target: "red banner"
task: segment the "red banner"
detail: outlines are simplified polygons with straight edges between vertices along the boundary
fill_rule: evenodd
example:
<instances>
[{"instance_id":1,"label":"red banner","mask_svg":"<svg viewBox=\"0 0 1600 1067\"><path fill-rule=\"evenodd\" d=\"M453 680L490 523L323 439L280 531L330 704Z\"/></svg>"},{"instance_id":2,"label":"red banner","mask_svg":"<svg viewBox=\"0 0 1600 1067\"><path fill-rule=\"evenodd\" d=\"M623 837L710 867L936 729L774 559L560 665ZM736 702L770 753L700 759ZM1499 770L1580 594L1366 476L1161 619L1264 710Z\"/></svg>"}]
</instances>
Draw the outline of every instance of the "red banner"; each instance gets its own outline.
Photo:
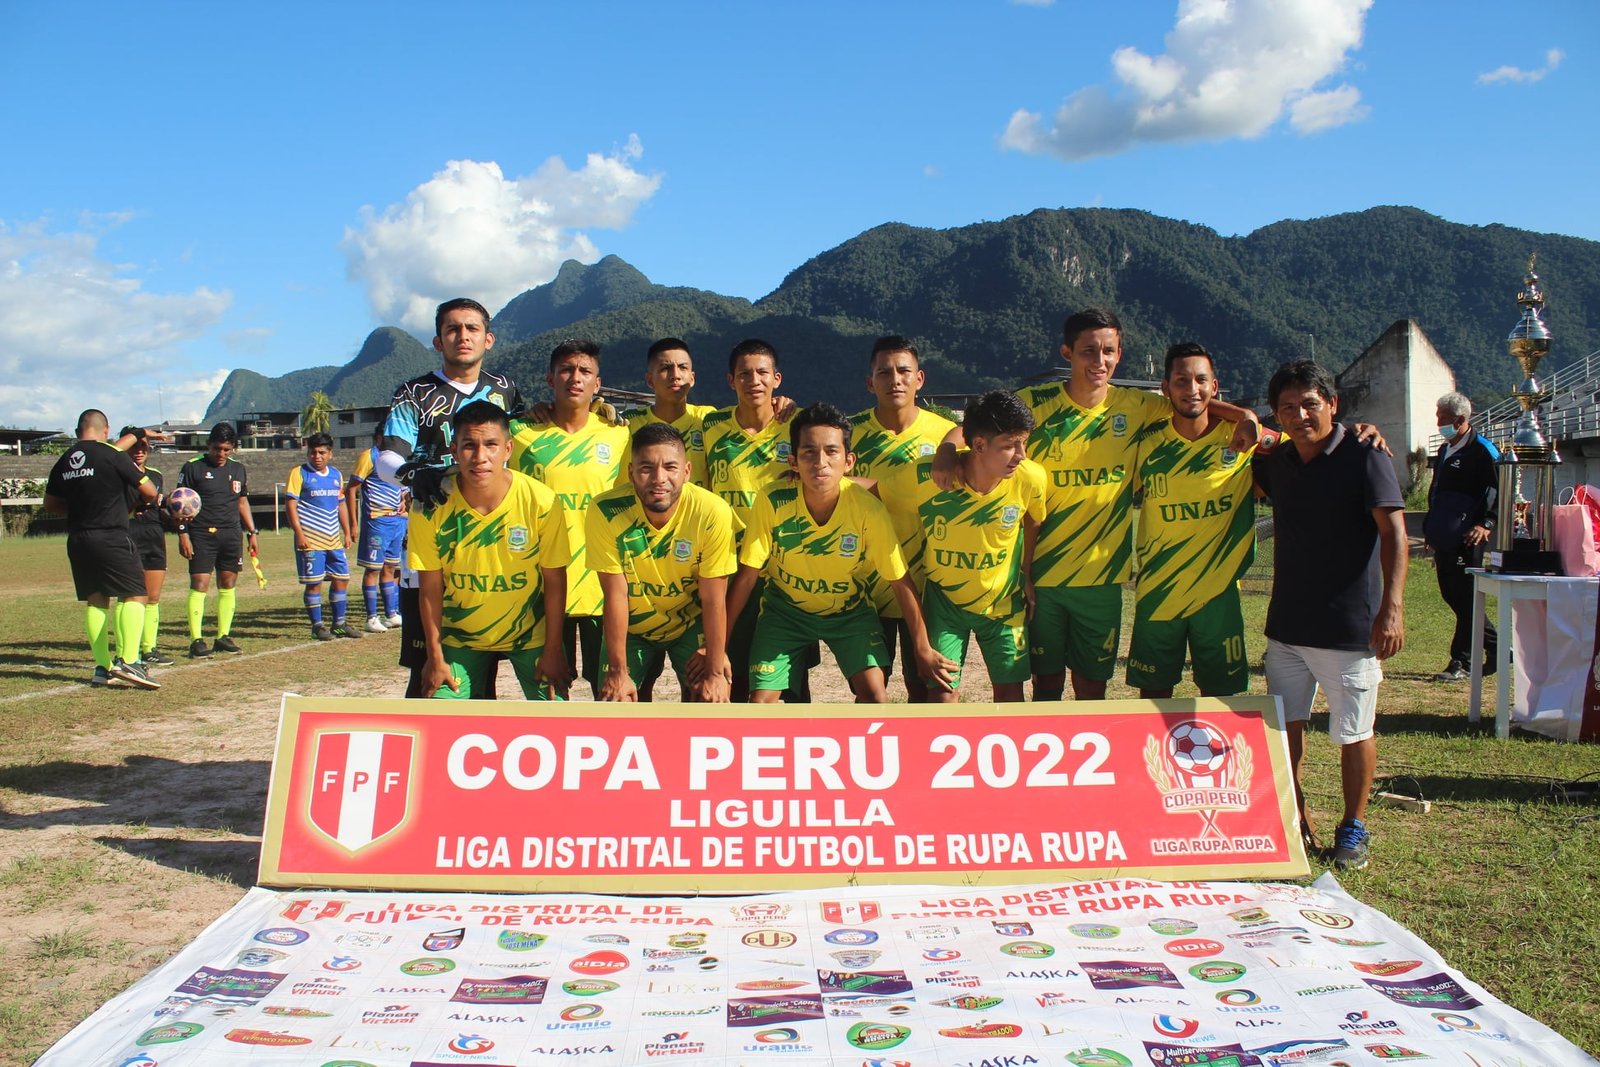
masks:
<instances>
[{"instance_id":1,"label":"red banner","mask_svg":"<svg viewBox=\"0 0 1600 1067\"><path fill-rule=\"evenodd\" d=\"M759 713L746 706L324 700L286 697L274 765L259 879L264 885L538 891L725 892L811 886L957 881L970 885L1101 877L1280 878L1306 874L1284 738L1273 698L956 706L816 706Z\"/></svg>"}]
</instances>

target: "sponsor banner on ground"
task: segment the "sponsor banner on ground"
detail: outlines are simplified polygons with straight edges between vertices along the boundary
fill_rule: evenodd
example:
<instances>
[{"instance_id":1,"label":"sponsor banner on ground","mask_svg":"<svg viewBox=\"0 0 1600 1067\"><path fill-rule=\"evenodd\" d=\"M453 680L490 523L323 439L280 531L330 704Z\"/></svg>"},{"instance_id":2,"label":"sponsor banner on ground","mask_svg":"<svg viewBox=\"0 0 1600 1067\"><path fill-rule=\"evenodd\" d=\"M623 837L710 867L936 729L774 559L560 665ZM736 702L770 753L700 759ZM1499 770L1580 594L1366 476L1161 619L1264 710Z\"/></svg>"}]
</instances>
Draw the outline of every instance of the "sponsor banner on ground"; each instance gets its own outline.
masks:
<instances>
[{"instance_id":1,"label":"sponsor banner on ground","mask_svg":"<svg viewBox=\"0 0 1600 1067\"><path fill-rule=\"evenodd\" d=\"M460 1064L597 1067L664 1060L705 1065L821 1065L1163 1067L1408 1063L1494 1067L1594 1067L1595 1061L1542 1025L1499 1002L1399 925L1349 897L1329 874L1313 885L1118 880L983 887L919 886L794 891L762 896L695 898L274 891L257 888L174 959L95 1013L38 1061L38 1067L244 1067L430 1067Z\"/></svg>"},{"instance_id":2,"label":"sponsor banner on ground","mask_svg":"<svg viewBox=\"0 0 1600 1067\"><path fill-rule=\"evenodd\" d=\"M748 707L680 704L617 705L505 702L473 704L287 697L276 748L260 872L261 884L404 889L661 892L690 891L750 892L778 888L955 881L973 885L1105 876L1275 878L1307 874L1277 703L1271 698L954 706L818 706L754 715Z\"/></svg>"}]
</instances>

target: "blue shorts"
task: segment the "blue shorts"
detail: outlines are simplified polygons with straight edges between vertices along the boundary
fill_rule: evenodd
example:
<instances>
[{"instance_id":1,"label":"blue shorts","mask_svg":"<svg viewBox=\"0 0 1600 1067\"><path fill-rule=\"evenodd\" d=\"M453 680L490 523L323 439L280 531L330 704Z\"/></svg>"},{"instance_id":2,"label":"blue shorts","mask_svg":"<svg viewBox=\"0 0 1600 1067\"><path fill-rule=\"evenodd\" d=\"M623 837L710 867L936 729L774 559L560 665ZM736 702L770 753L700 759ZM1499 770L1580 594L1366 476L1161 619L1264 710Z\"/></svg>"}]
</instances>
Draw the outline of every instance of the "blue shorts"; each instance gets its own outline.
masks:
<instances>
[{"instance_id":1,"label":"blue shorts","mask_svg":"<svg viewBox=\"0 0 1600 1067\"><path fill-rule=\"evenodd\" d=\"M368 518L362 523L357 544L357 560L360 566L368 570L376 570L385 565L399 566L403 560L407 521L406 517L402 515Z\"/></svg>"},{"instance_id":2,"label":"blue shorts","mask_svg":"<svg viewBox=\"0 0 1600 1067\"><path fill-rule=\"evenodd\" d=\"M299 581L305 584L319 583L325 579L344 580L349 579L349 569L344 549L295 551L296 564Z\"/></svg>"}]
</instances>

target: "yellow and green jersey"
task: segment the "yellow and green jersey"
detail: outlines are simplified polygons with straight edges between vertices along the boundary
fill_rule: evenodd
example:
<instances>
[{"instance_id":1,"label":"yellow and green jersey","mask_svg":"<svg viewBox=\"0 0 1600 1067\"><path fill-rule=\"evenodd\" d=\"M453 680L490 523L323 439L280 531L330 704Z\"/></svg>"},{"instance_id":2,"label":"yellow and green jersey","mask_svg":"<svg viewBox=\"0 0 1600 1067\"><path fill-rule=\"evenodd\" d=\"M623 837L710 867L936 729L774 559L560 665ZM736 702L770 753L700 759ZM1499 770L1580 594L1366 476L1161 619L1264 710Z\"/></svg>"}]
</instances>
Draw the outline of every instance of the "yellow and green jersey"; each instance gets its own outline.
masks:
<instances>
[{"instance_id":1,"label":"yellow and green jersey","mask_svg":"<svg viewBox=\"0 0 1600 1067\"><path fill-rule=\"evenodd\" d=\"M730 506L747 526L760 491L772 482L788 475L791 450L788 424L774 419L764 429L752 434L738 424L735 407L716 409L705 415L702 421L709 488Z\"/></svg>"},{"instance_id":2,"label":"yellow and green jersey","mask_svg":"<svg viewBox=\"0 0 1600 1067\"><path fill-rule=\"evenodd\" d=\"M1008 622L1026 609L1022 568L1024 518L1041 524L1045 516L1045 472L1038 464L1024 459L1013 474L982 495L963 485L942 491L932 479L932 460L925 460L894 474L879 486L895 499L910 500L919 520L907 561L912 573L926 582L939 586L953 606L970 613Z\"/></svg>"},{"instance_id":3,"label":"yellow and green jersey","mask_svg":"<svg viewBox=\"0 0 1600 1067\"><path fill-rule=\"evenodd\" d=\"M849 609L867 598L873 576L890 583L907 574L904 557L886 508L870 491L845 480L830 521L818 525L805 506L802 487L796 482L771 483L760 491L739 552L739 563L761 570L766 580L764 596L773 596L811 615L832 615Z\"/></svg>"},{"instance_id":4,"label":"yellow and green jersey","mask_svg":"<svg viewBox=\"0 0 1600 1067\"><path fill-rule=\"evenodd\" d=\"M1133 489L1139 442L1171 417L1170 405L1164 397L1141 390L1112 386L1102 404L1090 410L1072 400L1063 381L1021 390L1019 395L1031 410L1037 423L1028 440L1028 457L1043 466L1047 477L1046 518L1038 534L1033 563L1033 579L1041 587L1090 586L1126 582L1131 574L1131 526Z\"/></svg>"},{"instance_id":5,"label":"yellow and green jersey","mask_svg":"<svg viewBox=\"0 0 1600 1067\"><path fill-rule=\"evenodd\" d=\"M599 582L586 564L584 514L593 497L616 486L628 429L610 425L593 414L579 431L571 433L553 424L540 425L512 419L511 467L549 486L557 495L563 507L572 557L569 568L566 610L570 616L596 616L601 614L603 600Z\"/></svg>"},{"instance_id":6,"label":"yellow and green jersey","mask_svg":"<svg viewBox=\"0 0 1600 1067\"><path fill-rule=\"evenodd\" d=\"M917 417L905 431L897 433L884 427L872 408L852 416L852 446L857 458L850 476L876 479L881 482L891 478L897 470L910 469L921 460L932 457L954 423L926 409L920 409ZM919 523L914 500L880 488L879 497L889 511L897 536L903 546L910 546L919 536ZM888 582L874 580L871 592L878 613L883 617L898 618L903 614ZM914 580L921 587L921 572L908 553L907 562Z\"/></svg>"},{"instance_id":7,"label":"yellow and green jersey","mask_svg":"<svg viewBox=\"0 0 1600 1067\"><path fill-rule=\"evenodd\" d=\"M699 486L708 487L708 478L702 422L705 416L716 409L712 406L688 404L684 415L669 423L683 435L692 468L692 481ZM628 480L628 466L632 453L632 436L646 425L667 422L657 416L649 407L628 410L625 414L627 435L618 481L619 485Z\"/></svg>"},{"instance_id":8,"label":"yellow and green jersey","mask_svg":"<svg viewBox=\"0 0 1600 1067\"><path fill-rule=\"evenodd\" d=\"M673 516L659 529L651 525L632 485L619 487L595 497L585 519L590 567L597 573L621 573L628 583L628 632L655 643L668 643L677 639L701 614L698 579L730 576L737 570L731 509L712 493L692 484L685 485Z\"/></svg>"},{"instance_id":9,"label":"yellow and green jersey","mask_svg":"<svg viewBox=\"0 0 1600 1067\"><path fill-rule=\"evenodd\" d=\"M1188 617L1238 581L1253 561L1255 515L1251 461L1254 448L1238 453L1230 447L1236 424L1220 420L1197 441L1186 440L1171 427L1170 420L1142 443L1137 471L1143 496L1138 525L1138 597L1142 610L1154 621Z\"/></svg>"},{"instance_id":10,"label":"yellow and green jersey","mask_svg":"<svg viewBox=\"0 0 1600 1067\"><path fill-rule=\"evenodd\" d=\"M417 507L408 516L408 564L414 570L443 572L442 644L491 652L541 648L545 637L543 582L540 568L565 568L569 560L567 529L560 503L548 486L512 471L512 484L504 500L489 514L480 514L455 490L445 503L429 512Z\"/></svg>"}]
</instances>

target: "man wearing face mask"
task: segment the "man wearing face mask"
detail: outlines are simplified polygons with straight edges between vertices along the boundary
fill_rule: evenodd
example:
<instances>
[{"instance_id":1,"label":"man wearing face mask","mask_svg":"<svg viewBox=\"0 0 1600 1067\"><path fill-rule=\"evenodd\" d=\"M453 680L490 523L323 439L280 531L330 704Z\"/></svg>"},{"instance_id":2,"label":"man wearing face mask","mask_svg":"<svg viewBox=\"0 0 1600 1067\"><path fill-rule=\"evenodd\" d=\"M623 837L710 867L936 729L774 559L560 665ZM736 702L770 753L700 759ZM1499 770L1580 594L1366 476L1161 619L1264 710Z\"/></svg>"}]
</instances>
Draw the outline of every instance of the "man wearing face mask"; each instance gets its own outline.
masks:
<instances>
[{"instance_id":1,"label":"man wearing face mask","mask_svg":"<svg viewBox=\"0 0 1600 1067\"><path fill-rule=\"evenodd\" d=\"M1433 677L1437 682L1462 681L1469 676L1472 639L1471 629L1473 582L1467 568L1481 566L1483 552L1495 525L1497 498L1497 448L1471 427L1472 402L1459 392L1449 392L1437 400L1437 425L1444 442L1436 459L1423 531L1434 552L1440 595L1456 617L1447 667ZM1497 632L1486 616L1484 622L1485 675L1495 670Z\"/></svg>"}]
</instances>

